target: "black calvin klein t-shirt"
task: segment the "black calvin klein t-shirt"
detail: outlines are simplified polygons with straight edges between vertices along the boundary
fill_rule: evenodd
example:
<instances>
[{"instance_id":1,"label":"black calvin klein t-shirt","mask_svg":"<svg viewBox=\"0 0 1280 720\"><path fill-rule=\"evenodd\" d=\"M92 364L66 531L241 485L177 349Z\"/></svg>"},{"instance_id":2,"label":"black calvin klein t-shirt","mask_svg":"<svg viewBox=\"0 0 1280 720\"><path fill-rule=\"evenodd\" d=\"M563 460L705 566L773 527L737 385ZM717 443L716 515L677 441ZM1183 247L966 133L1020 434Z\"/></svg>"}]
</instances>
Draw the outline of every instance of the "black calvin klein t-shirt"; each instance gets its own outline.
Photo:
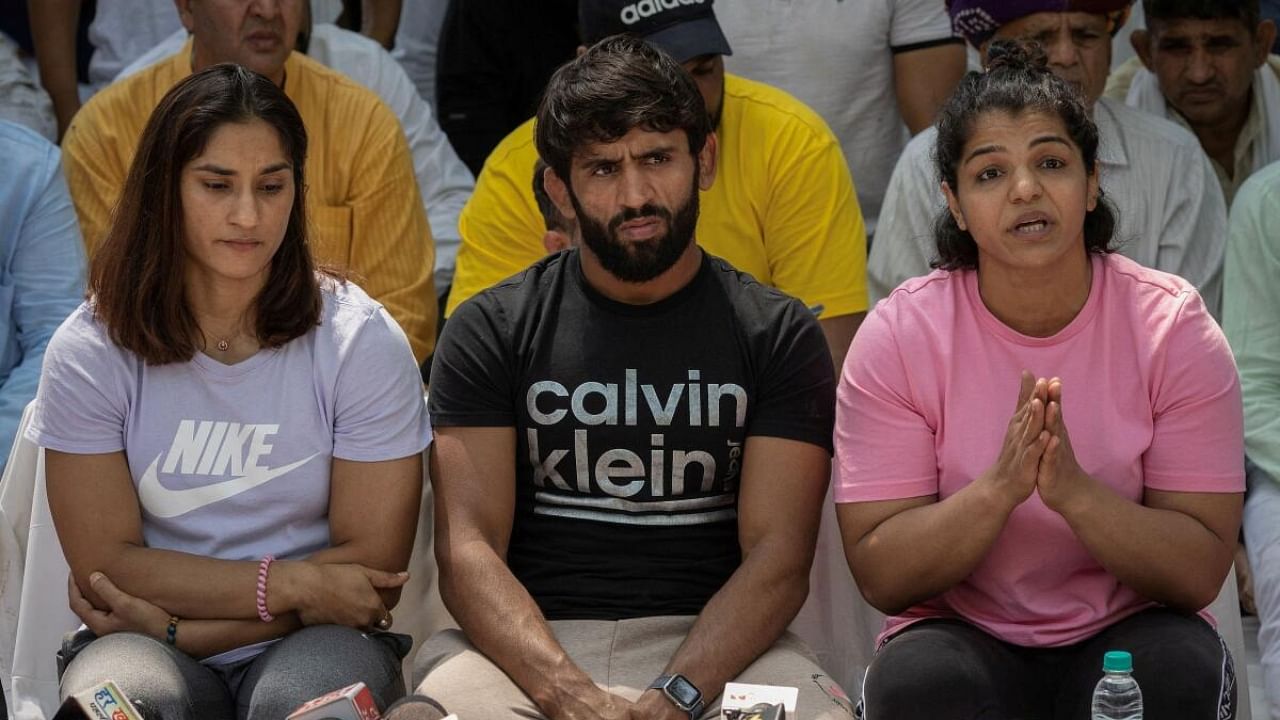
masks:
<instances>
[{"instance_id":1,"label":"black calvin klein t-shirt","mask_svg":"<svg viewBox=\"0 0 1280 720\"><path fill-rule=\"evenodd\" d=\"M549 619L600 619L697 614L739 565L737 501L745 440L750 436L772 436L808 442L831 451L835 396L830 357L817 320L801 303L706 255L695 279L675 294L653 305L635 306L613 301L594 291L584 280L577 250L551 256L461 305L449 320L433 361L429 405L435 426L515 426L517 437L516 471L517 501L507 563ZM758 481L786 484L790 478L778 475Z\"/></svg>"}]
</instances>

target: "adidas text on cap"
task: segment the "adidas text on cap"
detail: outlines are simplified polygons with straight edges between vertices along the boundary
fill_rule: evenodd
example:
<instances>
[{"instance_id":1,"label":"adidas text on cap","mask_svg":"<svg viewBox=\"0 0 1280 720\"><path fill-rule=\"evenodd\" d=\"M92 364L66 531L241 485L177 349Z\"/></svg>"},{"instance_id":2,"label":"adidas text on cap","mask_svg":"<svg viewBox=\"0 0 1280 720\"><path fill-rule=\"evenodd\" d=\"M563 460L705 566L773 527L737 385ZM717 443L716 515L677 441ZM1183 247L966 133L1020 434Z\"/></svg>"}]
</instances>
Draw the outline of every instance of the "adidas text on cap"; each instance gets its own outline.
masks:
<instances>
[{"instance_id":1,"label":"adidas text on cap","mask_svg":"<svg viewBox=\"0 0 1280 720\"><path fill-rule=\"evenodd\" d=\"M579 16L584 42L589 45L614 34L625 33L637 36L670 55L680 63L702 55L730 55L732 51L715 17L712 7L714 0L579 0Z\"/></svg>"}]
</instances>

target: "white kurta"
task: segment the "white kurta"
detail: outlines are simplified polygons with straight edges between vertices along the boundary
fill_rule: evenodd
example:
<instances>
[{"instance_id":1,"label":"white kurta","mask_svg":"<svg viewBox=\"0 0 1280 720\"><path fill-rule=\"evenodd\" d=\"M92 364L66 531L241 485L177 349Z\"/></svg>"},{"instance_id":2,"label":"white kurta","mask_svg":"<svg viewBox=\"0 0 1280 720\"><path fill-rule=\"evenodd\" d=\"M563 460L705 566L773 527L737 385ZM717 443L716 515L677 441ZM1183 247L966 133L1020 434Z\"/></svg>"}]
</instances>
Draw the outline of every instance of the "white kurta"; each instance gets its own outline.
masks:
<instances>
[{"instance_id":1,"label":"white kurta","mask_svg":"<svg viewBox=\"0 0 1280 720\"><path fill-rule=\"evenodd\" d=\"M449 4L448 0L404 0L394 44L391 55L401 64L425 101L435 110L436 106L436 69L441 33L445 15Z\"/></svg>"},{"instance_id":2,"label":"white kurta","mask_svg":"<svg viewBox=\"0 0 1280 720\"><path fill-rule=\"evenodd\" d=\"M1233 167L1225 168L1213 163L1229 206L1237 190L1251 174L1280 159L1280 77L1276 77L1280 70L1280 58L1272 57L1272 61L1253 71L1252 100L1248 120L1241 132L1233 153L1234 158ZM1134 72L1125 95L1125 104L1170 120L1190 130L1190 126L1182 115L1166 103L1155 74L1141 67Z\"/></svg>"},{"instance_id":3,"label":"white kurta","mask_svg":"<svg viewBox=\"0 0 1280 720\"><path fill-rule=\"evenodd\" d=\"M108 0L98 3L93 19L88 29L88 39L94 50L90 60L88 75L93 91L99 90L112 82L123 69L173 32L183 28L173 0Z\"/></svg>"}]
</instances>

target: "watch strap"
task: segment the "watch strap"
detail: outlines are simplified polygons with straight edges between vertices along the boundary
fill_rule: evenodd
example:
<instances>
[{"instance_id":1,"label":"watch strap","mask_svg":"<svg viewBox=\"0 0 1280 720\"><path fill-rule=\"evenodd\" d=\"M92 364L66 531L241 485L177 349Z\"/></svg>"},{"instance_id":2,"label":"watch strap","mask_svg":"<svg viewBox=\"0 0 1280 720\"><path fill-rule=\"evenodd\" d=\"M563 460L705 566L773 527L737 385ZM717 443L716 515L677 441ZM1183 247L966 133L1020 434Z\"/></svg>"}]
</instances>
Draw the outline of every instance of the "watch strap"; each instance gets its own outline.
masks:
<instances>
[{"instance_id":1,"label":"watch strap","mask_svg":"<svg viewBox=\"0 0 1280 720\"><path fill-rule=\"evenodd\" d=\"M702 715L705 705L701 691L682 675L674 674L661 674L652 682L648 689L658 689L679 709L688 713L691 720L697 720ZM668 686L672 679L677 677L698 692L698 699L690 706L686 706L681 702L669 691Z\"/></svg>"}]
</instances>

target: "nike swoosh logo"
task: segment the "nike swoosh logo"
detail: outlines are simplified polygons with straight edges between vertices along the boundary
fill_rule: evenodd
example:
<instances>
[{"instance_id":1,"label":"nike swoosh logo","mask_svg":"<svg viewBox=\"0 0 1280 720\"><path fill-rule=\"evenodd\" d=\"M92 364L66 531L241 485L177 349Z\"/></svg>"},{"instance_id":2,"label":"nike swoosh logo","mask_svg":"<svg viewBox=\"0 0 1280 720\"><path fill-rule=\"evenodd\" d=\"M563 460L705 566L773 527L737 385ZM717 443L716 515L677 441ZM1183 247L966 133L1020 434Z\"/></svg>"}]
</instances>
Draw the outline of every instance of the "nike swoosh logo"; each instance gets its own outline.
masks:
<instances>
[{"instance_id":1,"label":"nike swoosh logo","mask_svg":"<svg viewBox=\"0 0 1280 720\"><path fill-rule=\"evenodd\" d=\"M288 465L273 469L254 469L242 476L200 487L178 490L166 488L160 483L157 471L160 460L164 453L160 453L145 471L138 486L138 493L141 506L152 515L162 518L173 518L240 494L290 472L315 458L319 453Z\"/></svg>"}]
</instances>

